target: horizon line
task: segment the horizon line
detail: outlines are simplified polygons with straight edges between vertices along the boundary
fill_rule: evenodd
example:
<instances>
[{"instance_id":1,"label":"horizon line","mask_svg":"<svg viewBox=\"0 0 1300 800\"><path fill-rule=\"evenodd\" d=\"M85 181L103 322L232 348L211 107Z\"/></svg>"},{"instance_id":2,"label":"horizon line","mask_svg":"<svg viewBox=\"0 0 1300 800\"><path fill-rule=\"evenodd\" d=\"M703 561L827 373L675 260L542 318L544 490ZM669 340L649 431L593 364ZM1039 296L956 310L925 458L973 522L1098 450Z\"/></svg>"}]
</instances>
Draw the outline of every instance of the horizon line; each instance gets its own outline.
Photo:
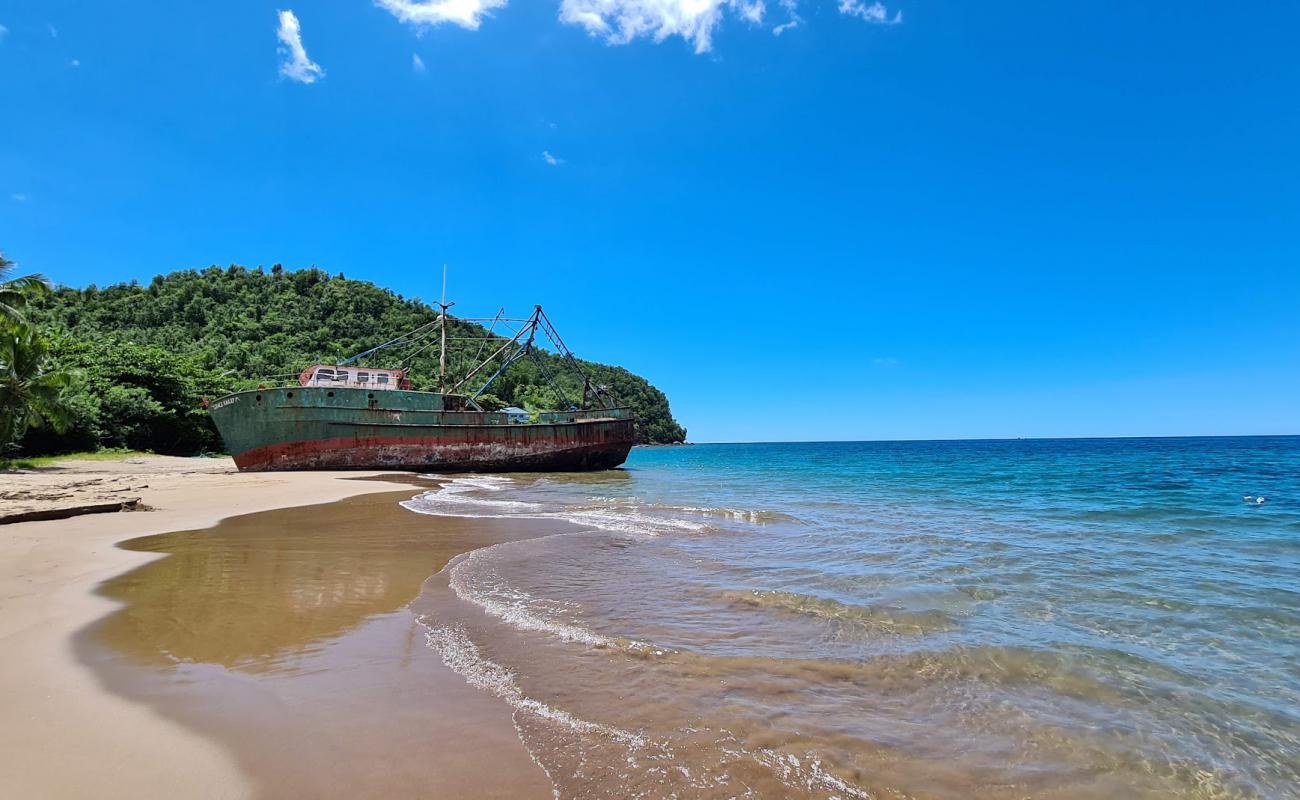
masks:
<instances>
[{"instance_id":1,"label":"horizon line","mask_svg":"<svg viewBox=\"0 0 1300 800\"><path fill-rule=\"evenodd\" d=\"M984 437L956 438L944 438L852 439L802 440L689 441L677 443L638 444L637 447L669 447L687 445L726 444L788 444L915 443L986 442L1042 441L1101 441L1124 440L1181 439L1300 438L1300 433L1282 433L1278 434L1199 434L1151 435L1071 436Z\"/></svg>"}]
</instances>

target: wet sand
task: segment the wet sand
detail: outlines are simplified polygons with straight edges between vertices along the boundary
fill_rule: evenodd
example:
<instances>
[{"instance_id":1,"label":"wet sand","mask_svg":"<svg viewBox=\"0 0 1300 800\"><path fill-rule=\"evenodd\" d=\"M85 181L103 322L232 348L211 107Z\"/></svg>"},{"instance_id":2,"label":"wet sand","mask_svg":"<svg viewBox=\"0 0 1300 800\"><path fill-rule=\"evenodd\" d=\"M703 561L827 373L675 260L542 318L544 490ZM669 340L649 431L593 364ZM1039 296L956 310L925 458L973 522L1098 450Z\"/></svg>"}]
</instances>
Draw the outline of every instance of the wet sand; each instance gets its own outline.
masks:
<instances>
[{"instance_id":1,"label":"wet sand","mask_svg":"<svg viewBox=\"0 0 1300 800\"><path fill-rule=\"evenodd\" d=\"M237 798L255 796L367 796L411 780L410 769L426 780L436 764L457 761L464 752L501 753L506 773L532 769L507 718L483 716L445 736L452 719L473 718L475 698L457 677L439 669L436 658L409 659L406 675L425 682L425 694L441 697L440 720L406 713L410 686L367 661L371 653L425 650L399 612L404 592L417 590L419 570L402 571L398 557L354 583L334 582L329 590L356 591L364 599L347 615L315 616L305 579L324 575L330 566L279 558L274 566L247 552L239 558L269 565L254 580L230 583L252 596L229 595L220 608L182 602L163 615L110 616L123 606L97 588L125 574L128 585L166 561L161 550L127 550L116 546L123 541L170 531L192 531L179 539L204 539L221 519L375 493L392 494L396 486L377 473L240 474L229 460L146 458L67 465L37 474L0 476L10 500L23 504L43 494L110 483L128 485L151 511L0 525L0 797ZM188 559L186 571L176 571L179 561L160 570L182 599L204 581L199 560ZM146 627L132 645L122 621L164 624L168 636L181 636L171 659L155 648L164 639ZM420 740L433 755L427 765L388 755L387 743ZM298 656L299 669L259 670L256 660L235 664L238 656ZM430 785L453 787L468 771L440 774ZM167 603L167 593L146 591L134 599ZM286 609L299 609L281 625L265 619ZM394 714L382 721L371 713L379 703ZM350 769L352 776L384 774L372 781L340 779ZM375 510L403 514L390 499ZM529 775L518 786L549 788ZM220 595L209 582L206 599ZM267 601L282 586L281 601ZM196 660L181 664L180 653Z\"/></svg>"},{"instance_id":2,"label":"wet sand","mask_svg":"<svg viewBox=\"0 0 1300 800\"><path fill-rule=\"evenodd\" d=\"M100 591L124 606L82 633L76 651L113 692L146 704L160 715L223 745L232 755L258 797L551 797L551 784L518 740L509 709L467 685L426 646L426 633L406 607L419 593L422 584L456 554L495 543L544 534L557 526L490 520L436 519L409 513L397 505L413 490L350 498L336 503L232 517L209 530L163 534L126 543L131 550L168 555L104 584Z\"/></svg>"}]
</instances>

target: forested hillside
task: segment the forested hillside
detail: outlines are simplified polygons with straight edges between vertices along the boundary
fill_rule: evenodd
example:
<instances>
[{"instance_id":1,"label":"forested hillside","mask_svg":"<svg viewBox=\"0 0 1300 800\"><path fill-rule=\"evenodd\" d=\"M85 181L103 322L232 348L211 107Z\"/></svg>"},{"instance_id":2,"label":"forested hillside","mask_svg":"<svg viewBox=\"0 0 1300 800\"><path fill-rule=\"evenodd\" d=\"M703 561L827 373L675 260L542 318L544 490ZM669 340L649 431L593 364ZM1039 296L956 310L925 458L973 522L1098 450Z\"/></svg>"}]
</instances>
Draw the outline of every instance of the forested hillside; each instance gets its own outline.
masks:
<instances>
[{"instance_id":1,"label":"forested hillside","mask_svg":"<svg viewBox=\"0 0 1300 800\"><path fill-rule=\"evenodd\" d=\"M29 454L124 446L172 454L221 450L220 441L200 406L201 400L273 380L285 380L313 362L332 363L429 323L437 316L434 308L367 283L313 269L290 271L276 266L267 271L236 266L181 271L154 278L148 285L120 284L102 288L62 288L33 300L28 315L49 340L53 361L61 368L75 371L77 379L71 402L74 423L61 435L47 428L30 431L22 449ZM650 443L683 442L686 432L672 417L665 394L624 368L580 361L596 383L606 385L620 404L634 408L640 419L639 440ZM523 358L494 383L485 402L518 405L531 410L560 407L558 394L537 363ZM456 347L449 347L448 373L453 384L493 350L492 344L463 341L487 335L482 326L456 321L448 329ZM541 351L541 362L566 398L575 402L582 397L582 380L572 365L553 353ZM436 346L403 355L417 388L433 388L439 364ZM378 356L371 359L372 366L394 366Z\"/></svg>"}]
</instances>

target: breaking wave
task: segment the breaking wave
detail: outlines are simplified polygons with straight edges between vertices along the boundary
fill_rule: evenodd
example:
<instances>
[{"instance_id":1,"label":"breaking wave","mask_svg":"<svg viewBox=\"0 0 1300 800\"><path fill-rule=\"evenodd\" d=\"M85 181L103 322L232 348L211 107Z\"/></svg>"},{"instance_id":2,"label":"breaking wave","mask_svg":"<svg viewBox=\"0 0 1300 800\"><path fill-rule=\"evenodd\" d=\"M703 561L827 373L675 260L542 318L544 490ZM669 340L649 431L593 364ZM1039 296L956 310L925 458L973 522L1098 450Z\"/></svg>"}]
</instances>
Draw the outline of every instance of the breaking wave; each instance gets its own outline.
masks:
<instances>
[{"instance_id":1,"label":"breaking wave","mask_svg":"<svg viewBox=\"0 0 1300 800\"><path fill-rule=\"evenodd\" d=\"M435 625L423 616L418 620L425 627L427 644L439 654L445 665L464 678L473 687L486 691L503 700L515 711L534 715L584 734L596 734L635 748L645 747L646 740L641 736L613 726L587 721L526 696L515 683L513 672L484 657L462 627Z\"/></svg>"},{"instance_id":2,"label":"breaking wave","mask_svg":"<svg viewBox=\"0 0 1300 800\"><path fill-rule=\"evenodd\" d=\"M574 622L564 622L559 618L571 610L565 604L539 599L502 579L492 562L499 552L517 543L508 542L476 550L459 557L449 564L448 585L458 597L480 608L487 613L518 629L547 633L565 642L580 643L594 647L613 648L653 652L659 649L641 642L605 636Z\"/></svg>"},{"instance_id":3,"label":"breaking wave","mask_svg":"<svg viewBox=\"0 0 1300 800\"><path fill-rule=\"evenodd\" d=\"M683 729L689 740L703 734L715 750L715 760L701 762L700 745L693 741L684 743L585 718L531 697L520 688L515 672L485 656L463 625L444 625L420 615L428 646L438 653L443 663L473 686L502 700L512 709L515 726L529 754L551 779L556 796L643 798L677 796L683 791L700 798L754 796L753 786L737 791L737 786L753 782L735 776L758 769L779 783L783 797L869 800L872 794L827 770L821 757L783 752L773 747L747 747L734 735L725 730Z\"/></svg>"},{"instance_id":4,"label":"breaking wave","mask_svg":"<svg viewBox=\"0 0 1300 800\"><path fill-rule=\"evenodd\" d=\"M527 491L528 487L522 480L499 476L471 476L448 479L439 487L400 504L415 513L473 518L510 518L553 519L618 533L653 536L677 533L705 533L717 529L712 520L758 525L796 521L790 515L774 511L677 505L642 501L626 497L586 497L576 502L571 498L540 497L536 500L502 499L491 495L506 489ZM553 487L552 481L534 481L532 486Z\"/></svg>"}]
</instances>

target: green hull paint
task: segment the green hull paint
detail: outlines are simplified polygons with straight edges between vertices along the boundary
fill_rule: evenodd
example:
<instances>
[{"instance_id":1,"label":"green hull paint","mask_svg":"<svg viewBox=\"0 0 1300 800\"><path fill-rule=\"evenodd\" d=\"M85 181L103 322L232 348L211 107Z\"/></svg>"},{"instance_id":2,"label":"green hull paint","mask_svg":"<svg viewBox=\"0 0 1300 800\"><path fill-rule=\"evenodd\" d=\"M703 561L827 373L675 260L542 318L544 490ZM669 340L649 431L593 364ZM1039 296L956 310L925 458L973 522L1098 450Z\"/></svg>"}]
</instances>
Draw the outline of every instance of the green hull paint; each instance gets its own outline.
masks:
<instances>
[{"instance_id":1,"label":"green hull paint","mask_svg":"<svg viewBox=\"0 0 1300 800\"><path fill-rule=\"evenodd\" d=\"M456 471L571 470L608 469L623 463L634 440L634 419L626 409L542 413L530 424L511 423L505 413L445 410L445 405L463 405L463 398L425 392L355 388L293 387L245 391L212 402L209 411L226 445L241 470L346 469L410 469Z\"/></svg>"}]
</instances>

